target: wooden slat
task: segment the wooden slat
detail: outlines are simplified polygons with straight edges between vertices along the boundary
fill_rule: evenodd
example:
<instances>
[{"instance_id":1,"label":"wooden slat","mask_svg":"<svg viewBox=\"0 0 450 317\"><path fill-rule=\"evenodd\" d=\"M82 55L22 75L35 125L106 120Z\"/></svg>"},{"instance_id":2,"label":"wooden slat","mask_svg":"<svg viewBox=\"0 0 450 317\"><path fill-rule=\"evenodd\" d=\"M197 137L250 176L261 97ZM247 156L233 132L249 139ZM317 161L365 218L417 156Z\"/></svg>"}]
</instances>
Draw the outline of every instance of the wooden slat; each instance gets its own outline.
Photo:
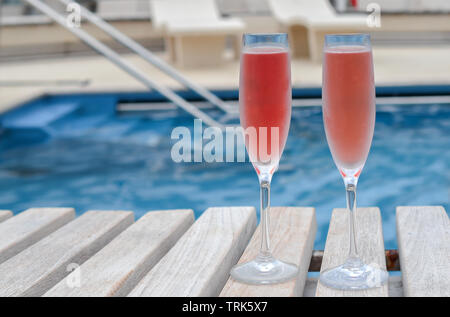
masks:
<instances>
[{"instance_id":1,"label":"wooden slat","mask_svg":"<svg viewBox=\"0 0 450 317\"><path fill-rule=\"evenodd\" d=\"M133 222L133 213L121 211L91 211L86 213L0 265L0 296L40 296L66 276L73 265L80 265L104 246Z\"/></svg>"},{"instance_id":2,"label":"wooden slat","mask_svg":"<svg viewBox=\"0 0 450 317\"><path fill-rule=\"evenodd\" d=\"M379 209L374 207L358 208L355 221L356 227L356 234L358 253L365 263L376 265L380 268L386 269L381 217ZM345 209L334 209L332 214L322 263L321 272L327 269L334 267L343 263L348 256L349 244L349 219L350 213ZM388 296L388 285L386 284L380 287L366 290L346 291L338 290L326 287L319 282L316 292L316 296L325 296L329 297L342 296Z\"/></svg>"},{"instance_id":3,"label":"wooden slat","mask_svg":"<svg viewBox=\"0 0 450 317\"><path fill-rule=\"evenodd\" d=\"M54 231L75 218L75 211L71 208L31 208L7 220L0 223L0 263L7 260Z\"/></svg>"},{"instance_id":4,"label":"wooden slat","mask_svg":"<svg viewBox=\"0 0 450 317\"><path fill-rule=\"evenodd\" d=\"M390 276L389 278L388 287L388 291L389 297L403 297L403 293L401 276ZM318 278L308 278L306 282L304 291L303 296L306 297L314 297L316 292L316 288L318 283Z\"/></svg>"},{"instance_id":5,"label":"wooden slat","mask_svg":"<svg viewBox=\"0 0 450 317\"><path fill-rule=\"evenodd\" d=\"M204 213L168 253L141 281L131 292L128 296L217 296L227 281L231 267L236 263L244 250L256 227L256 213L254 207L224 207L222 208L209 208Z\"/></svg>"},{"instance_id":6,"label":"wooden slat","mask_svg":"<svg viewBox=\"0 0 450 317\"><path fill-rule=\"evenodd\" d=\"M4 222L3 221L8 219L13 216L13 213L11 211L7 210L0 210L0 222Z\"/></svg>"},{"instance_id":7,"label":"wooden slat","mask_svg":"<svg viewBox=\"0 0 450 317\"><path fill-rule=\"evenodd\" d=\"M142 217L96 254L80 266L81 278L80 287L70 287L68 282L77 272L72 273L47 292L44 296L98 296L126 296L131 290L154 265L165 255L181 236L194 222L193 210L168 210L166 211L152 211Z\"/></svg>"},{"instance_id":8,"label":"wooden slat","mask_svg":"<svg viewBox=\"0 0 450 317\"><path fill-rule=\"evenodd\" d=\"M427 297L431 296L450 297L450 222L445 210L442 206L426 206L422 207L397 207L396 215L398 244L403 283L403 289L405 296L414 296Z\"/></svg>"},{"instance_id":9,"label":"wooden slat","mask_svg":"<svg viewBox=\"0 0 450 317\"><path fill-rule=\"evenodd\" d=\"M271 207L270 214L270 241L273 253L275 257L281 260L298 265L299 269L298 277L294 280L283 283L272 285L249 285L240 283L230 278L219 296L234 297L240 296L253 297L260 296L264 297L291 296L302 296L305 283L311 258L317 226L314 208L286 207ZM249 244L239 262L240 263L248 262L256 257L259 251L261 240L261 229L259 225Z\"/></svg>"}]
</instances>

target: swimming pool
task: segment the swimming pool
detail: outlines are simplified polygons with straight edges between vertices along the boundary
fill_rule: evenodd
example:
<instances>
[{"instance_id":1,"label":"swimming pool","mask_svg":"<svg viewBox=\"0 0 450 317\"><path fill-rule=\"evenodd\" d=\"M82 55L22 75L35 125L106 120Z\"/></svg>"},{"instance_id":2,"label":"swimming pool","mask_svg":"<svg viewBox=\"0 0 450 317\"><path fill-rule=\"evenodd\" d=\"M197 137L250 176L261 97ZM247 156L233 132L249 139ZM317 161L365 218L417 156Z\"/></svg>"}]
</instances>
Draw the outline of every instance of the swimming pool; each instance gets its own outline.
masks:
<instances>
[{"instance_id":1,"label":"swimming pool","mask_svg":"<svg viewBox=\"0 0 450 317\"><path fill-rule=\"evenodd\" d=\"M0 209L10 209L16 213L30 207L49 206L67 206L76 208L78 215L90 209L110 209L133 210L138 218L148 210L192 208L197 217L209 206L259 205L259 189L256 175L249 163L174 163L169 153L175 141L170 138L172 129L177 126L193 127L193 118L177 110L124 113L116 113L117 96L105 94L49 96L34 100L1 116L2 129L0 141ZM443 205L449 211L450 104L416 105L403 106L389 105L378 106L372 149L359 181L358 206L379 206L381 210L386 248L396 248L395 229L395 207L401 205ZM323 249L332 208L345 206L344 187L332 160L325 137L320 106L294 108L289 137L278 172L274 175L272 187L272 205L301 206L316 206L318 228L315 249Z\"/></svg>"}]
</instances>

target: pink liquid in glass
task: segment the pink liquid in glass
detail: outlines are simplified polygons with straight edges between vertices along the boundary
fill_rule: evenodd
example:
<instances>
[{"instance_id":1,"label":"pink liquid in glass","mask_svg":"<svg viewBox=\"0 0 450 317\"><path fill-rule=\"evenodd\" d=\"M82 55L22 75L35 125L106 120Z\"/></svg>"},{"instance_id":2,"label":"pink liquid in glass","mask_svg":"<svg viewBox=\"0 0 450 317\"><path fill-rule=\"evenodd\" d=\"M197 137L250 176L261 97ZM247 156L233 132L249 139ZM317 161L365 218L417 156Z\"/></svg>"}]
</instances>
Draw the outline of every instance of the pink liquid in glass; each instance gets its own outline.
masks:
<instances>
[{"instance_id":1,"label":"pink liquid in glass","mask_svg":"<svg viewBox=\"0 0 450 317\"><path fill-rule=\"evenodd\" d=\"M335 162L345 178L349 171L358 177L368 155L373 135L375 116L375 96L372 54L369 48L361 46L342 46L329 48L324 51L323 78L323 116L327 140Z\"/></svg>"},{"instance_id":2,"label":"pink liquid in glass","mask_svg":"<svg viewBox=\"0 0 450 317\"><path fill-rule=\"evenodd\" d=\"M239 92L241 125L245 129L252 127L256 129L257 143L253 146L249 146L247 138L246 143L249 156L258 174L262 165L268 167L270 173L277 166L284 148L288 134L291 115L291 88L290 57L287 49L278 47L262 46L261 47L245 48L241 55L240 88ZM261 153L267 153L270 160L268 164L263 163L259 155ZM278 138L274 137L272 142L272 127L278 128ZM267 133L261 133L260 128L267 128ZM274 142L279 144L272 144Z\"/></svg>"}]
</instances>

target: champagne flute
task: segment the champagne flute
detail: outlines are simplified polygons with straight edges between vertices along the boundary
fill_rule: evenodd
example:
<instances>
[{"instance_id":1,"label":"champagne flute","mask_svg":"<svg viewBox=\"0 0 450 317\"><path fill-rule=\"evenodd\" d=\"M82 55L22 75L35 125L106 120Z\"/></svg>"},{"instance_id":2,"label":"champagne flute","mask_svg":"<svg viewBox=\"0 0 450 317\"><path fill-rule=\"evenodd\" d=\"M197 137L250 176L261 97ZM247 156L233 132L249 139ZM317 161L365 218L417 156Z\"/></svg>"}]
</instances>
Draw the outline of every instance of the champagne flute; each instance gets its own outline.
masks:
<instances>
[{"instance_id":1,"label":"champagne flute","mask_svg":"<svg viewBox=\"0 0 450 317\"><path fill-rule=\"evenodd\" d=\"M370 149L374 129L376 108L372 54L369 34L347 34L345 35L326 35L324 49L322 98L323 102L323 118L327 140L334 161L343 179L346 191L347 207L350 213L349 218L349 225L350 245L348 258L342 265L322 272L320 276L320 282L329 287L346 290L355 289L366 289L383 285L389 276L386 271L364 263L358 255L355 233L356 193L357 182L366 160Z\"/></svg>"},{"instance_id":2,"label":"champagne flute","mask_svg":"<svg viewBox=\"0 0 450 317\"><path fill-rule=\"evenodd\" d=\"M241 59L239 98L241 127L245 129L244 134L247 151L259 178L261 196L260 223L261 231L261 245L259 255L252 261L235 266L231 272L232 278L241 282L252 284L270 284L283 282L296 276L298 271L295 265L283 262L274 258L270 252L269 231L270 185L273 174L277 168L287 139L291 116L291 85L290 58L287 34L244 34Z\"/></svg>"}]
</instances>

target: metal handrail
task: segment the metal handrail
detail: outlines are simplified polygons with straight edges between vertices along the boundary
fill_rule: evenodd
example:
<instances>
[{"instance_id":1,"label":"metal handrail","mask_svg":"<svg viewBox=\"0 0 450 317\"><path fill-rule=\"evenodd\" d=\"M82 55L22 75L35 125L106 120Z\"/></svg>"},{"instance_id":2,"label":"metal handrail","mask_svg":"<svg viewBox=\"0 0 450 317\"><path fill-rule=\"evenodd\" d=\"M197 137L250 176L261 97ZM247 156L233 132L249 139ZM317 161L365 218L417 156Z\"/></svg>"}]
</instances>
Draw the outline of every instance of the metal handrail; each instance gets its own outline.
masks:
<instances>
[{"instance_id":1,"label":"metal handrail","mask_svg":"<svg viewBox=\"0 0 450 317\"><path fill-rule=\"evenodd\" d=\"M149 88L155 90L178 106L210 126L215 126L223 128L223 125L215 120L192 104L188 102L175 93L170 89L164 86L158 84L147 77L146 74L141 71L128 62L124 60L114 51L102 43L86 32L77 27L69 27L66 23L65 17L60 14L55 10L40 0L24 0L51 18L56 22L72 33L92 48L107 58L112 62L138 80Z\"/></svg>"},{"instance_id":2,"label":"metal handrail","mask_svg":"<svg viewBox=\"0 0 450 317\"><path fill-rule=\"evenodd\" d=\"M178 82L194 91L201 96L227 113L230 113L230 106L206 89L192 82L171 66L160 59L140 44L123 33L86 8L80 5L81 16L85 18L113 38L118 42L131 50L140 56L145 60L159 69ZM71 0L57 0L66 5L68 5L74 1Z\"/></svg>"}]
</instances>

